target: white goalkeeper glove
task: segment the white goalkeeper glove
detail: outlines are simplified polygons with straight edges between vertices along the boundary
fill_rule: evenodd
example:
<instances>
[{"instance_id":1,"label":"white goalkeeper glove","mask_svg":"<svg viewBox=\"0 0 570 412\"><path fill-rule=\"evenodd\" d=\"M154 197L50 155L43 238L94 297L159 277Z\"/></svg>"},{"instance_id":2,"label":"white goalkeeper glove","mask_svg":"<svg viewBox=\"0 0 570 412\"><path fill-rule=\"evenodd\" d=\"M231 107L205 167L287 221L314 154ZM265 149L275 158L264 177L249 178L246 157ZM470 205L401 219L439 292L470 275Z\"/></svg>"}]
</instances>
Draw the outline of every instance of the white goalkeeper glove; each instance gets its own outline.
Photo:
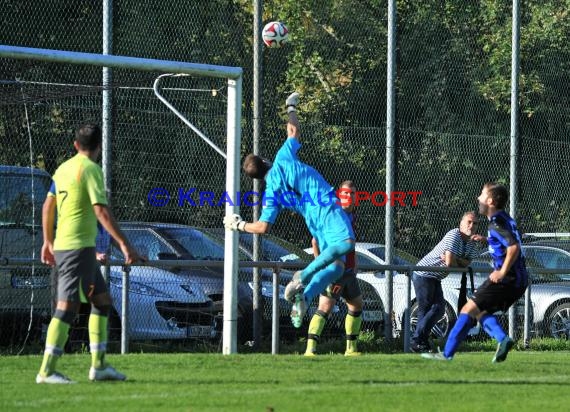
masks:
<instances>
[{"instance_id":1,"label":"white goalkeeper glove","mask_svg":"<svg viewBox=\"0 0 570 412\"><path fill-rule=\"evenodd\" d=\"M290 113L296 111L296 106L298 105L299 101L299 92L295 92L288 96L286 100L287 113Z\"/></svg>"},{"instance_id":2,"label":"white goalkeeper glove","mask_svg":"<svg viewBox=\"0 0 570 412\"><path fill-rule=\"evenodd\" d=\"M229 230L234 230L245 231L245 226L247 222L242 219L240 215L236 214L224 217L223 220L224 227Z\"/></svg>"}]
</instances>

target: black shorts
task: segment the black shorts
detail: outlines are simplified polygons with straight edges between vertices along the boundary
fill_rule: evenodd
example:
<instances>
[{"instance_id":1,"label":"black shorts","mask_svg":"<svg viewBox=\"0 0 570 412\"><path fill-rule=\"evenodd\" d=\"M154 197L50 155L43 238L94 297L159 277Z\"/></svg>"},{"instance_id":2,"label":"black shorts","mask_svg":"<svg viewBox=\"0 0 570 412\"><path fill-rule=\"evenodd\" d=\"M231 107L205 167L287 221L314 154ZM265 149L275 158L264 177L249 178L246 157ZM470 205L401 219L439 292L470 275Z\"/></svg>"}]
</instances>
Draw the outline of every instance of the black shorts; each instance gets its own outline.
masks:
<instances>
[{"instance_id":1,"label":"black shorts","mask_svg":"<svg viewBox=\"0 0 570 412\"><path fill-rule=\"evenodd\" d=\"M341 278L336 282L329 285L321 295L330 298L337 300L341 297L347 300L351 300L356 298L361 295L361 292L357 278L355 273L351 271L352 272L345 272Z\"/></svg>"},{"instance_id":2,"label":"black shorts","mask_svg":"<svg viewBox=\"0 0 570 412\"><path fill-rule=\"evenodd\" d=\"M494 283L487 279L477 288L475 290L471 298L476 304L480 311L485 311L491 314L500 311L506 312L510 306L523 296L526 289L526 287L517 287L511 283Z\"/></svg>"}]
</instances>

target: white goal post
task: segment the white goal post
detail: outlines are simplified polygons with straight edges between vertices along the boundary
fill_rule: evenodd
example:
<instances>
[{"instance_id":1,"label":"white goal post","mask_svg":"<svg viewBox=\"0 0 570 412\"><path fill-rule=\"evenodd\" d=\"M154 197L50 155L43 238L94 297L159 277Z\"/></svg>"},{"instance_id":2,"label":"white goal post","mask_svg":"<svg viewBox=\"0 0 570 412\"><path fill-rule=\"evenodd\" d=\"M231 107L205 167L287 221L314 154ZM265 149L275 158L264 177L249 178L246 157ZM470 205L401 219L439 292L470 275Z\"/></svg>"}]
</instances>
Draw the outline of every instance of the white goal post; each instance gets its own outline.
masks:
<instances>
[{"instance_id":1,"label":"white goal post","mask_svg":"<svg viewBox=\"0 0 570 412\"><path fill-rule=\"evenodd\" d=\"M186 74L202 77L224 78L228 80L227 111L227 149L226 192L232 194L239 193L240 170L241 120L242 83L243 70L239 67L233 67L133 57L33 48L5 45L0 45L0 57L5 58L76 64L115 68L131 69L143 71L160 71L165 73ZM233 231L226 231L225 237L223 331L222 354L237 354L237 285L238 263L238 233ZM239 205L227 202L225 206L225 214L230 215L235 213L239 214Z\"/></svg>"}]
</instances>

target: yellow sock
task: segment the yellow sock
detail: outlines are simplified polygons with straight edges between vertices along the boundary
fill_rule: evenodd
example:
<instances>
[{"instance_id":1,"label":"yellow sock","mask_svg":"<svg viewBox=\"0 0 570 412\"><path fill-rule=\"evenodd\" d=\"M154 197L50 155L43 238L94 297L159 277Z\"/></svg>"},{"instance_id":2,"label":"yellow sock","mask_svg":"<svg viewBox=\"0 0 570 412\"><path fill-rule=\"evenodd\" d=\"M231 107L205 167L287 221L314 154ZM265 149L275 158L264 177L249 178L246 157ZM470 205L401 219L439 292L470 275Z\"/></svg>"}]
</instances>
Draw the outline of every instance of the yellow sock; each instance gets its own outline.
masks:
<instances>
[{"instance_id":1,"label":"yellow sock","mask_svg":"<svg viewBox=\"0 0 570 412\"><path fill-rule=\"evenodd\" d=\"M316 350L317 344L318 343L316 339L309 338L307 341L307 345L305 353L308 354L316 354Z\"/></svg>"},{"instance_id":2,"label":"yellow sock","mask_svg":"<svg viewBox=\"0 0 570 412\"><path fill-rule=\"evenodd\" d=\"M307 344L306 353L316 353L316 348L319 338L326 323L326 319L327 315L323 312L317 311L313 316L310 322L308 330L308 337Z\"/></svg>"},{"instance_id":3,"label":"yellow sock","mask_svg":"<svg viewBox=\"0 0 570 412\"><path fill-rule=\"evenodd\" d=\"M109 317L95 314L90 314L88 328L89 332L90 348L92 360L92 366L96 368L103 368L105 365L105 358L108 335L107 327L108 323L108 318Z\"/></svg>"},{"instance_id":4,"label":"yellow sock","mask_svg":"<svg viewBox=\"0 0 570 412\"><path fill-rule=\"evenodd\" d=\"M361 312L355 313L349 312L346 316L345 320L346 344L346 352L357 352L357 339L359 335L361 327L362 321Z\"/></svg>"},{"instance_id":5,"label":"yellow sock","mask_svg":"<svg viewBox=\"0 0 570 412\"><path fill-rule=\"evenodd\" d=\"M346 343L346 352L358 352L357 345L357 340L347 340Z\"/></svg>"},{"instance_id":6,"label":"yellow sock","mask_svg":"<svg viewBox=\"0 0 570 412\"><path fill-rule=\"evenodd\" d=\"M52 374L55 370L57 361L63 353L63 349L67 341L70 325L57 318L52 318L48 327L46 339L46 343L43 360L40 369L39 374L44 377Z\"/></svg>"}]
</instances>

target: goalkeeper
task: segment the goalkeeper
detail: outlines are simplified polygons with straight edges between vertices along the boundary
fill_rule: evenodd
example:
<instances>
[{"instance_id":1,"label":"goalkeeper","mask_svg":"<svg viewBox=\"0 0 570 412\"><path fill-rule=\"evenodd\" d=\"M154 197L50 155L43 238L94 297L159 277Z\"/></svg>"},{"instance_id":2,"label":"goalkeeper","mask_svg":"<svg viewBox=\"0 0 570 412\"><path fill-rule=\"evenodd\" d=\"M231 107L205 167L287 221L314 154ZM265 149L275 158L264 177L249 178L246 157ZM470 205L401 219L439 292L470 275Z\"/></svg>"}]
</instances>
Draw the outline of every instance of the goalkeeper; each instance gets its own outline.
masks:
<instances>
[{"instance_id":1,"label":"goalkeeper","mask_svg":"<svg viewBox=\"0 0 570 412\"><path fill-rule=\"evenodd\" d=\"M296 111L299 100L299 94L295 92L286 99L288 118L287 129L288 137L278 152L273 163L256 155L251 154L246 157L243 164L243 170L251 178L265 180L265 193L262 213L258 222L244 222L239 215L228 216L224 217L224 224L227 229L244 231L249 233L260 234L268 233L283 208L290 209L302 215L311 234L316 239L321 251L320 255L303 270L296 272L285 291L285 298L293 303L291 314L292 323L296 328L300 327L309 302L343 274L345 255L354 250L355 238L351 223L346 214L340 206L333 186L328 183L317 170L299 160L297 153L301 147L300 138L300 127Z\"/></svg>"}]
</instances>

